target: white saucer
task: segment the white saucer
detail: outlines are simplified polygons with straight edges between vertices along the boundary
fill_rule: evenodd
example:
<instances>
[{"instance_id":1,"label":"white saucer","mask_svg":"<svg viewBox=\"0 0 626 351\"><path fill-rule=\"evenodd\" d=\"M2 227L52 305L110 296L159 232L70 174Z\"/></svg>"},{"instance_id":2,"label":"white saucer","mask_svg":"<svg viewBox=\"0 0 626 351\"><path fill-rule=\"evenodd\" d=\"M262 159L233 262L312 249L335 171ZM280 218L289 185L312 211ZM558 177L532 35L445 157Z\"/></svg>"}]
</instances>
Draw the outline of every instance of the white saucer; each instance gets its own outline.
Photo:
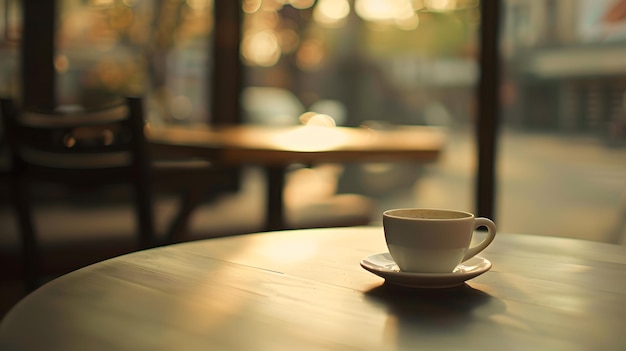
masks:
<instances>
[{"instance_id":1,"label":"white saucer","mask_svg":"<svg viewBox=\"0 0 626 351\"><path fill-rule=\"evenodd\" d=\"M458 265L452 273L421 273L401 272L389 253L382 253L369 256L361 260L360 265L368 271L385 279L388 283L401 286L415 288L446 288L461 285L466 281L480 275L489 270L492 266L491 262L481 256L476 256Z\"/></svg>"}]
</instances>

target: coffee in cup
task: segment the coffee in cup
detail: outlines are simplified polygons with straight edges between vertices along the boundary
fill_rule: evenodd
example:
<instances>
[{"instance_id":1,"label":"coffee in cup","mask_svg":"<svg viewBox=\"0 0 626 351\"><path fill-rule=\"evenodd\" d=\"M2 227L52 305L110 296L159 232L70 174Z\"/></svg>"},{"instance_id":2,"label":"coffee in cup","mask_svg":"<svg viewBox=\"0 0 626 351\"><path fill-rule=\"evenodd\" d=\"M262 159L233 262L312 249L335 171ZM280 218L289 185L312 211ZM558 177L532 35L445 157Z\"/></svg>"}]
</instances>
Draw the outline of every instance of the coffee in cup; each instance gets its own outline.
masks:
<instances>
[{"instance_id":1,"label":"coffee in cup","mask_svg":"<svg viewBox=\"0 0 626 351\"><path fill-rule=\"evenodd\" d=\"M390 254L400 269L405 272L428 273L452 273L456 266L476 255L487 247L495 239L496 229L495 223L489 219L482 217L476 217L471 213L453 210L437 209L404 208L387 210L383 214L383 223L385 238ZM487 233L485 238L475 246L470 246L474 230L480 227L487 227Z\"/></svg>"}]
</instances>

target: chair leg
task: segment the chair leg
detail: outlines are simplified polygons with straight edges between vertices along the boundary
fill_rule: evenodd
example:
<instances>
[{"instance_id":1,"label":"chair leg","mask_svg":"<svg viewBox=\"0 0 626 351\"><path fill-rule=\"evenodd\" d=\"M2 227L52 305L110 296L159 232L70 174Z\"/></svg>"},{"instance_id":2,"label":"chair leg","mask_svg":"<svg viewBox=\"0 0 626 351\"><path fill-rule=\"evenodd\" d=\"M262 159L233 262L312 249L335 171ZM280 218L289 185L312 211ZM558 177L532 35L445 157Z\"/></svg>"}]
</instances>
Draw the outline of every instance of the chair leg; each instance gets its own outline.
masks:
<instances>
[{"instance_id":1,"label":"chair leg","mask_svg":"<svg viewBox=\"0 0 626 351\"><path fill-rule=\"evenodd\" d=\"M144 249L152 247L156 244L153 216L153 204L151 187L143 182L135 182L133 186L135 194L136 203L135 204L136 212L138 223L138 242L140 249Z\"/></svg>"},{"instance_id":2,"label":"chair leg","mask_svg":"<svg viewBox=\"0 0 626 351\"><path fill-rule=\"evenodd\" d=\"M12 181L13 186L11 191L17 217L21 238L21 247L22 251L24 284L27 291L34 291L40 284L41 275L40 268L41 262L40 251L38 246L32 214L31 204L29 198L29 190L25 180L17 178Z\"/></svg>"},{"instance_id":3,"label":"chair leg","mask_svg":"<svg viewBox=\"0 0 626 351\"><path fill-rule=\"evenodd\" d=\"M184 241L186 236L190 217L193 212L202 202L205 199L206 195L204 191L197 191L197 189L187 189L181 196L181 200L179 206L179 210L177 214L173 219L171 224L168 230L166 239L168 244Z\"/></svg>"}]
</instances>

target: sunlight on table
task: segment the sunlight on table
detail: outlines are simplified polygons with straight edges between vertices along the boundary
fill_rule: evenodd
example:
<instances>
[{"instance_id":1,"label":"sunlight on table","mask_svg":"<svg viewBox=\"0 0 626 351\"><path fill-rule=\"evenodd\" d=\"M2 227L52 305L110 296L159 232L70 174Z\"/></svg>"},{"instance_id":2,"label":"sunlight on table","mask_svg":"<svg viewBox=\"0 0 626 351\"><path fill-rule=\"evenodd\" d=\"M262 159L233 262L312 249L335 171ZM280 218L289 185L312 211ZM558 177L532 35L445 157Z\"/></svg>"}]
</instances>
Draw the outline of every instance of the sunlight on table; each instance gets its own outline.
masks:
<instances>
[{"instance_id":1,"label":"sunlight on table","mask_svg":"<svg viewBox=\"0 0 626 351\"><path fill-rule=\"evenodd\" d=\"M333 149L345 143L349 139L347 135L334 128L335 124L333 118L327 115L319 114L301 116L306 126L280 133L273 137L272 141L279 146L298 151L321 151Z\"/></svg>"}]
</instances>

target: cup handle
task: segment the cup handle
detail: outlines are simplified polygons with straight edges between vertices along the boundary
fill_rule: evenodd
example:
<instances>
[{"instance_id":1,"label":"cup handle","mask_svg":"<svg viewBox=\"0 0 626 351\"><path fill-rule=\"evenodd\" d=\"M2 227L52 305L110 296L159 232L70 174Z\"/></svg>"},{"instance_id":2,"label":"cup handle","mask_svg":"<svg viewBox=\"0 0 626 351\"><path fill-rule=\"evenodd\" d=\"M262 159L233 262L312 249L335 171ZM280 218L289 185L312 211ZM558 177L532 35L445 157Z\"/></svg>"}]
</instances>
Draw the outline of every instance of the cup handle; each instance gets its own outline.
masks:
<instances>
[{"instance_id":1,"label":"cup handle","mask_svg":"<svg viewBox=\"0 0 626 351\"><path fill-rule=\"evenodd\" d=\"M482 217L477 217L474 221L474 229L484 226L488 229L487 236L480 243L473 247L469 248L462 260L463 262L473 257L483 250L494 240L496 233L496 226L494 222L489 219Z\"/></svg>"}]
</instances>

